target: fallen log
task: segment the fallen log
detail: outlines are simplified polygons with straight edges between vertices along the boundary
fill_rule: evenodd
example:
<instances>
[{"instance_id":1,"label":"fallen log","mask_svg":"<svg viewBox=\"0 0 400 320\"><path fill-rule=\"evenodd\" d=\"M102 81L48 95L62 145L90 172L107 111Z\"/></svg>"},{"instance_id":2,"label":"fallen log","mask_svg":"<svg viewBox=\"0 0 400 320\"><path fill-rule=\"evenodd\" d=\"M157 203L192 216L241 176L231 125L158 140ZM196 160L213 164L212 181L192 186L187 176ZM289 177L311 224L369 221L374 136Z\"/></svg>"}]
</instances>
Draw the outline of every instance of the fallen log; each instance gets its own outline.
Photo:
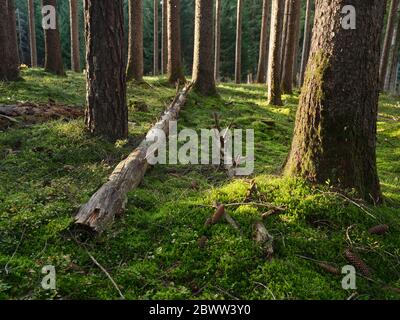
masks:
<instances>
[{"instance_id":1,"label":"fallen log","mask_svg":"<svg viewBox=\"0 0 400 320\"><path fill-rule=\"evenodd\" d=\"M63 116L72 118L82 116L83 114L83 109L78 107L53 104L40 105L32 103L23 103L25 104L13 105L0 105L0 115L12 118L22 116L34 117L47 118L58 118Z\"/></svg>"},{"instance_id":2,"label":"fallen log","mask_svg":"<svg viewBox=\"0 0 400 320\"><path fill-rule=\"evenodd\" d=\"M113 222L115 217L120 215L124 212L127 201L127 193L138 186L142 180L149 165L146 157L147 153L153 142L148 139L144 139L138 147L124 160L117 166L105 184L92 196L88 202L81 207L75 217L75 225L82 226L91 230L97 233L101 233ZM169 122L177 120L180 110L184 106L186 99L191 87L191 83L184 87L182 91L177 90L177 95L169 107L165 112L160 121L154 125L147 135L147 137L157 130L163 130L168 137Z\"/></svg>"}]
</instances>

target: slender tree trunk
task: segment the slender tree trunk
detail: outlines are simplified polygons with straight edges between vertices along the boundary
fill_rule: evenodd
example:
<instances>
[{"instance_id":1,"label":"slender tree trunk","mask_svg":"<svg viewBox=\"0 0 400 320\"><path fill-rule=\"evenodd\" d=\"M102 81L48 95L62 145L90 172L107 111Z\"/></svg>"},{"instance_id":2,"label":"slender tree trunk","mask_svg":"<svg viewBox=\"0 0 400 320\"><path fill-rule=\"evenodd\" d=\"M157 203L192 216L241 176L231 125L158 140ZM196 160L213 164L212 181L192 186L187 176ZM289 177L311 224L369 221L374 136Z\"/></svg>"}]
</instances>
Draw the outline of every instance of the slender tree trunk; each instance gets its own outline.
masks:
<instances>
[{"instance_id":1,"label":"slender tree trunk","mask_svg":"<svg viewBox=\"0 0 400 320\"><path fill-rule=\"evenodd\" d=\"M394 30L396 16L397 14L397 10L399 6L399 0L392 0L389 13L386 32L383 49L382 51L380 63L380 89L383 90L384 88L385 81L388 70L388 64L392 39Z\"/></svg>"},{"instance_id":2,"label":"slender tree trunk","mask_svg":"<svg viewBox=\"0 0 400 320\"><path fill-rule=\"evenodd\" d=\"M104 1L94 0L85 0L85 26L87 66L87 95L86 124L89 130L94 134L103 136L112 141L119 139L125 139L128 134L128 115L126 99L126 68L123 0Z\"/></svg>"},{"instance_id":3,"label":"slender tree trunk","mask_svg":"<svg viewBox=\"0 0 400 320\"><path fill-rule=\"evenodd\" d=\"M398 72L399 53L400 49L400 19L398 19L397 24L397 29L395 35L394 41L394 45L392 49L391 61L390 66L391 64L391 70L390 74L388 78L388 84L387 91L388 91L393 95L395 95L396 91Z\"/></svg>"},{"instance_id":4,"label":"slender tree trunk","mask_svg":"<svg viewBox=\"0 0 400 320\"><path fill-rule=\"evenodd\" d=\"M162 39L161 60L161 73L163 74L167 74L168 56L168 33L167 29L168 19L167 12L168 14L167 4L167 0L162 0Z\"/></svg>"},{"instance_id":5,"label":"slender tree trunk","mask_svg":"<svg viewBox=\"0 0 400 320\"><path fill-rule=\"evenodd\" d=\"M16 27L16 20L15 13L14 0L2 0L0 4L0 62L0 81L13 81L18 80L20 76L19 69L19 59L17 38Z\"/></svg>"},{"instance_id":6,"label":"slender tree trunk","mask_svg":"<svg viewBox=\"0 0 400 320\"><path fill-rule=\"evenodd\" d=\"M28 5L29 25L30 45L31 63L31 67L35 68L36 66L37 68L37 51L36 38L35 17L35 11L34 0L28 0Z\"/></svg>"},{"instance_id":7,"label":"slender tree trunk","mask_svg":"<svg viewBox=\"0 0 400 320\"><path fill-rule=\"evenodd\" d=\"M213 40L213 0L196 0L195 17L194 51L193 72L193 88L201 94L204 95L216 95L216 90L214 74L214 63Z\"/></svg>"},{"instance_id":8,"label":"slender tree trunk","mask_svg":"<svg viewBox=\"0 0 400 320\"><path fill-rule=\"evenodd\" d=\"M262 19L261 28L260 43L259 56L257 76L256 83L265 83L266 81L267 54L269 44L268 31L268 22L270 7L270 0L263 0Z\"/></svg>"},{"instance_id":9,"label":"slender tree trunk","mask_svg":"<svg viewBox=\"0 0 400 320\"><path fill-rule=\"evenodd\" d=\"M288 29L285 48L286 46L285 54L283 58L282 88L284 93L291 94L293 89L293 79L295 60L297 57L298 40L299 30L301 2L300 0L290 0L290 15L288 18Z\"/></svg>"},{"instance_id":10,"label":"slender tree trunk","mask_svg":"<svg viewBox=\"0 0 400 320\"><path fill-rule=\"evenodd\" d=\"M289 30L289 21L291 6L291 0L281 0L285 3L283 21L281 38L282 36L281 43L281 79L283 75L284 65L284 58L286 54L286 50L287 38Z\"/></svg>"},{"instance_id":11,"label":"slender tree trunk","mask_svg":"<svg viewBox=\"0 0 400 320\"><path fill-rule=\"evenodd\" d=\"M168 0L168 76L170 84L176 84L178 81L183 84L186 80L183 71L181 51L181 43L180 20L180 0Z\"/></svg>"},{"instance_id":12,"label":"slender tree trunk","mask_svg":"<svg viewBox=\"0 0 400 320\"><path fill-rule=\"evenodd\" d=\"M235 65L235 83L240 85L241 81L241 61L242 39L242 14L243 0L237 0L237 18L236 39L236 44Z\"/></svg>"},{"instance_id":13,"label":"slender tree trunk","mask_svg":"<svg viewBox=\"0 0 400 320\"><path fill-rule=\"evenodd\" d=\"M143 54L143 11L142 0L129 0L129 30L128 53L127 80L134 80L137 82L143 82L143 72L144 67Z\"/></svg>"},{"instance_id":14,"label":"slender tree trunk","mask_svg":"<svg viewBox=\"0 0 400 320\"><path fill-rule=\"evenodd\" d=\"M71 44L71 70L75 72L81 72L80 59L80 51L79 30L78 7L77 0L70 0L70 22Z\"/></svg>"},{"instance_id":15,"label":"slender tree trunk","mask_svg":"<svg viewBox=\"0 0 400 320\"><path fill-rule=\"evenodd\" d=\"M62 58L61 43L59 29L58 18L58 14L56 14L56 29L48 29L44 30L45 46L45 71L59 75L65 76L63 61ZM57 0L42 0L42 6L50 5L57 9ZM46 15L47 13L43 14Z\"/></svg>"},{"instance_id":16,"label":"slender tree trunk","mask_svg":"<svg viewBox=\"0 0 400 320\"><path fill-rule=\"evenodd\" d=\"M311 16L312 12L312 0L307 0L306 9L305 25L304 32L304 37L303 41L302 54L300 70L299 86L300 88L303 84L304 80L304 75L306 68L306 67L308 60L312 34L312 21Z\"/></svg>"},{"instance_id":17,"label":"slender tree trunk","mask_svg":"<svg viewBox=\"0 0 400 320\"><path fill-rule=\"evenodd\" d=\"M344 188L355 188L365 200L378 203L382 200L376 162L377 113L379 92L379 71L380 43L386 2L381 0L316 0L315 23L310 56L305 82L298 109L292 146L285 169L286 174L301 176L313 182L330 184ZM341 8L345 5L352 5L357 8L357 28L349 31L343 28L341 22Z\"/></svg>"},{"instance_id":18,"label":"slender tree trunk","mask_svg":"<svg viewBox=\"0 0 400 320\"><path fill-rule=\"evenodd\" d=\"M154 11L153 26L154 28L153 33L154 37L153 41L153 73L155 76L159 75L159 48L158 27L158 6L159 0L154 0Z\"/></svg>"},{"instance_id":19,"label":"slender tree trunk","mask_svg":"<svg viewBox=\"0 0 400 320\"><path fill-rule=\"evenodd\" d=\"M222 8L221 4L222 0L216 0L215 11L215 47L214 45L215 51L215 57L214 74L214 78L216 82L220 82L220 60L221 38L221 16Z\"/></svg>"},{"instance_id":20,"label":"slender tree trunk","mask_svg":"<svg viewBox=\"0 0 400 320\"><path fill-rule=\"evenodd\" d=\"M388 63L388 71L385 79L384 90L385 92L389 92L392 84L394 70L397 63L396 59L397 57L396 47L399 29L399 20L397 17L395 24L395 26L391 43L390 55Z\"/></svg>"},{"instance_id":21,"label":"slender tree trunk","mask_svg":"<svg viewBox=\"0 0 400 320\"><path fill-rule=\"evenodd\" d=\"M272 13L271 18L270 41L268 65L268 103L274 105L282 105L281 94L281 39L282 41L281 33L283 24L284 8L284 3L280 0L272 0Z\"/></svg>"}]
</instances>

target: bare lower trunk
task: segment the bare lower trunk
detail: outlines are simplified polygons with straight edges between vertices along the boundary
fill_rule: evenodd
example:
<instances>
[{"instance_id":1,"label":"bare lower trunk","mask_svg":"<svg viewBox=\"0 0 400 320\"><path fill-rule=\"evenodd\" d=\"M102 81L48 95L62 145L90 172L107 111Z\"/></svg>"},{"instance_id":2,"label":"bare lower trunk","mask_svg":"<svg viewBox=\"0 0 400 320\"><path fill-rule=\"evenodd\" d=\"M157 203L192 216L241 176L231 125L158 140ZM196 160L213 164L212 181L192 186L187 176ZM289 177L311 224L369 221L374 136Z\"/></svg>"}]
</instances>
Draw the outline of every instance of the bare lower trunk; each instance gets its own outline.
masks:
<instances>
[{"instance_id":1,"label":"bare lower trunk","mask_svg":"<svg viewBox=\"0 0 400 320\"><path fill-rule=\"evenodd\" d=\"M327 1L321 0L316 2L315 22L310 57L298 110L292 146L285 169L286 174L301 176L313 182L324 184L328 182L333 185L344 188L355 188L366 201L378 203L382 200L376 162L377 113L379 92L379 71L380 41L386 3L380 0L335 0ZM357 28L353 30L345 30L341 24L341 8L345 5L354 5L357 9Z\"/></svg>"},{"instance_id":2,"label":"bare lower trunk","mask_svg":"<svg viewBox=\"0 0 400 320\"><path fill-rule=\"evenodd\" d=\"M213 31L213 0L196 0L195 17L195 36L194 45L193 78L193 88L201 94L204 95L216 95L216 90L214 72Z\"/></svg>"},{"instance_id":3,"label":"bare lower trunk","mask_svg":"<svg viewBox=\"0 0 400 320\"><path fill-rule=\"evenodd\" d=\"M178 82L183 83L186 81L184 75L182 63L181 48L181 42L180 19L180 0L168 0L168 76L170 84L175 84Z\"/></svg>"},{"instance_id":4,"label":"bare lower trunk","mask_svg":"<svg viewBox=\"0 0 400 320\"><path fill-rule=\"evenodd\" d=\"M112 141L120 139L126 139L128 134L128 114L126 100L126 74L125 41L123 6L123 0L104 1L92 0L85 0L85 24L87 67L87 106L85 122L89 130L94 134L103 136Z\"/></svg>"},{"instance_id":5,"label":"bare lower trunk","mask_svg":"<svg viewBox=\"0 0 400 320\"><path fill-rule=\"evenodd\" d=\"M261 27L260 43L259 56L257 76L256 83L265 83L266 81L267 54L269 44L268 31L268 22L270 7L270 0L263 0L262 22Z\"/></svg>"},{"instance_id":6,"label":"bare lower trunk","mask_svg":"<svg viewBox=\"0 0 400 320\"><path fill-rule=\"evenodd\" d=\"M235 83L240 85L241 81L241 66L242 34L242 12L243 0L237 0L237 19L236 24L237 22L236 31L236 44L235 65Z\"/></svg>"},{"instance_id":7,"label":"bare lower trunk","mask_svg":"<svg viewBox=\"0 0 400 320\"><path fill-rule=\"evenodd\" d=\"M134 80L137 82L143 82L143 70L144 66L143 55L143 13L142 0L129 0L129 35L127 75L127 80Z\"/></svg>"},{"instance_id":8,"label":"bare lower trunk","mask_svg":"<svg viewBox=\"0 0 400 320\"><path fill-rule=\"evenodd\" d=\"M270 41L268 65L268 103L274 105L282 105L281 94L281 34L283 22L284 8L284 3L280 0L273 0L272 3L271 29L270 34Z\"/></svg>"},{"instance_id":9,"label":"bare lower trunk","mask_svg":"<svg viewBox=\"0 0 400 320\"><path fill-rule=\"evenodd\" d=\"M36 38L35 17L35 11L34 0L28 0L28 5L29 25L29 31L30 45L31 63L31 67L37 67L37 55Z\"/></svg>"},{"instance_id":10,"label":"bare lower trunk","mask_svg":"<svg viewBox=\"0 0 400 320\"><path fill-rule=\"evenodd\" d=\"M70 0L70 22L71 44L71 70L75 72L80 72L81 67L80 66L80 53L79 30L78 9L78 5L77 0Z\"/></svg>"}]
</instances>

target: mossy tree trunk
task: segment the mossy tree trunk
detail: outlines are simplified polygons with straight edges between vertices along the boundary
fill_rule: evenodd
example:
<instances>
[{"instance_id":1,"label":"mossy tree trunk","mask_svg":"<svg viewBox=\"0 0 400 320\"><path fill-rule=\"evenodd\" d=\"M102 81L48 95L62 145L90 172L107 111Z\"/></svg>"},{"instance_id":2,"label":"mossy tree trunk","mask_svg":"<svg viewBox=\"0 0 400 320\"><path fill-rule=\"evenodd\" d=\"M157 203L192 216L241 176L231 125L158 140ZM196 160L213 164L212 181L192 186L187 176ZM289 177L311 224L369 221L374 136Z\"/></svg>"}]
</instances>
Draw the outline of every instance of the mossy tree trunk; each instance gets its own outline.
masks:
<instances>
[{"instance_id":1,"label":"mossy tree trunk","mask_svg":"<svg viewBox=\"0 0 400 320\"><path fill-rule=\"evenodd\" d=\"M400 0L392 0L391 4L388 18L386 31L383 48L380 63L380 89L382 90L384 89L385 81L388 72L388 68L390 52L393 35L395 26L395 22Z\"/></svg>"},{"instance_id":2,"label":"mossy tree trunk","mask_svg":"<svg viewBox=\"0 0 400 320\"><path fill-rule=\"evenodd\" d=\"M295 68L295 59L297 58L298 40L300 19L301 1L299 0L290 0L290 14L287 18L287 32L285 48L285 54L283 57L282 87L282 91L288 94L292 94L293 87L293 83Z\"/></svg>"},{"instance_id":3,"label":"mossy tree trunk","mask_svg":"<svg viewBox=\"0 0 400 320\"><path fill-rule=\"evenodd\" d=\"M257 83L265 83L266 81L267 54L269 44L268 31L268 23L270 8L270 0L263 0L262 19L261 27L259 55L258 68L256 80Z\"/></svg>"},{"instance_id":4,"label":"mossy tree trunk","mask_svg":"<svg viewBox=\"0 0 400 320\"><path fill-rule=\"evenodd\" d=\"M142 82L143 80L144 65L143 56L143 7L142 0L129 0L129 29L128 52L127 79L128 80L134 80L137 82Z\"/></svg>"},{"instance_id":5,"label":"mossy tree trunk","mask_svg":"<svg viewBox=\"0 0 400 320\"><path fill-rule=\"evenodd\" d=\"M216 88L214 74L214 61L213 38L213 0L196 0L195 5L195 30L193 72L193 89L203 95L216 95Z\"/></svg>"},{"instance_id":6,"label":"mossy tree trunk","mask_svg":"<svg viewBox=\"0 0 400 320\"><path fill-rule=\"evenodd\" d=\"M61 42L59 30L58 18L58 14L56 14L56 29L48 29L44 30L45 46L45 70L51 73L64 76L65 74L61 48ZM42 0L42 6L50 5L57 9L57 0Z\"/></svg>"},{"instance_id":7,"label":"mossy tree trunk","mask_svg":"<svg viewBox=\"0 0 400 320\"><path fill-rule=\"evenodd\" d=\"M34 0L28 0L28 6L29 26L29 35L30 45L31 63L31 67L37 67L37 51L36 36L35 11Z\"/></svg>"},{"instance_id":8,"label":"mossy tree trunk","mask_svg":"<svg viewBox=\"0 0 400 320\"><path fill-rule=\"evenodd\" d=\"M241 81L241 68L242 64L241 63L242 37L242 14L243 0L237 0L237 9L236 30L236 40L235 61L235 83L240 85Z\"/></svg>"},{"instance_id":9,"label":"mossy tree trunk","mask_svg":"<svg viewBox=\"0 0 400 320\"><path fill-rule=\"evenodd\" d=\"M180 0L168 0L168 41L168 78L170 83L175 85L178 82L183 83L186 81L183 70L181 50L180 8Z\"/></svg>"},{"instance_id":10,"label":"mossy tree trunk","mask_svg":"<svg viewBox=\"0 0 400 320\"><path fill-rule=\"evenodd\" d=\"M17 37L16 28L16 22L14 0L2 0L0 4L0 80L13 81L18 80L20 76L19 69L19 57Z\"/></svg>"},{"instance_id":11,"label":"mossy tree trunk","mask_svg":"<svg viewBox=\"0 0 400 320\"><path fill-rule=\"evenodd\" d=\"M281 39L282 41L281 33L283 24L284 8L284 2L280 0L272 0L272 13L271 18L270 41L269 48L268 71L268 103L274 105L282 105L281 94Z\"/></svg>"},{"instance_id":12,"label":"mossy tree trunk","mask_svg":"<svg viewBox=\"0 0 400 320\"><path fill-rule=\"evenodd\" d=\"M89 130L94 134L103 136L112 141L126 138L128 133L128 114L126 100L126 68L123 0L104 1L92 0L85 0L85 29L87 60L87 95L86 124Z\"/></svg>"},{"instance_id":13,"label":"mossy tree trunk","mask_svg":"<svg viewBox=\"0 0 400 320\"><path fill-rule=\"evenodd\" d=\"M377 114L379 91L379 74L380 42L386 3L380 0L316 0L315 22L309 62L304 85L297 114L293 141L285 169L286 174L300 176L317 183L329 183L339 187L356 189L363 198L376 204L382 200L376 162L376 148ZM352 5L357 8L357 29L345 30L341 24L341 10L344 5Z\"/></svg>"},{"instance_id":14,"label":"mossy tree trunk","mask_svg":"<svg viewBox=\"0 0 400 320\"><path fill-rule=\"evenodd\" d=\"M75 72L80 72L81 68L80 63L80 53L79 30L78 9L78 5L77 0L70 0L70 23L71 45L71 70Z\"/></svg>"}]
</instances>

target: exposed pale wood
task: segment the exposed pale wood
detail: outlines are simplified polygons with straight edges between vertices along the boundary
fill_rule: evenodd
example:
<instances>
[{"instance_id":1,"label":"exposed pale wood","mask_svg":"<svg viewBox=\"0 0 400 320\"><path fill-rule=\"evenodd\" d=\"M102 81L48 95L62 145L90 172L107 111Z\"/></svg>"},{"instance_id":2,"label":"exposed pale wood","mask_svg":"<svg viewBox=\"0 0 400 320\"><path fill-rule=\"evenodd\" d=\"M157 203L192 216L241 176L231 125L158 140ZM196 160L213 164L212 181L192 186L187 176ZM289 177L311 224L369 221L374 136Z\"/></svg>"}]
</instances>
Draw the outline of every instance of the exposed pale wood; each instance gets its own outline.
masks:
<instances>
[{"instance_id":1,"label":"exposed pale wood","mask_svg":"<svg viewBox=\"0 0 400 320\"><path fill-rule=\"evenodd\" d=\"M113 222L115 217L123 213L127 202L127 193L138 186L142 180L149 165L146 159L146 155L149 148L153 143L145 138L140 145L124 160L117 166L105 184L91 197L89 201L80 208L75 218L75 224L84 226L98 233L102 232ZM168 130L170 121L177 120L180 110L184 106L187 95L192 85L186 85L182 91L178 93L176 97L162 117L160 121L156 123L146 136L150 136L155 130L163 130L168 136Z\"/></svg>"}]
</instances>

